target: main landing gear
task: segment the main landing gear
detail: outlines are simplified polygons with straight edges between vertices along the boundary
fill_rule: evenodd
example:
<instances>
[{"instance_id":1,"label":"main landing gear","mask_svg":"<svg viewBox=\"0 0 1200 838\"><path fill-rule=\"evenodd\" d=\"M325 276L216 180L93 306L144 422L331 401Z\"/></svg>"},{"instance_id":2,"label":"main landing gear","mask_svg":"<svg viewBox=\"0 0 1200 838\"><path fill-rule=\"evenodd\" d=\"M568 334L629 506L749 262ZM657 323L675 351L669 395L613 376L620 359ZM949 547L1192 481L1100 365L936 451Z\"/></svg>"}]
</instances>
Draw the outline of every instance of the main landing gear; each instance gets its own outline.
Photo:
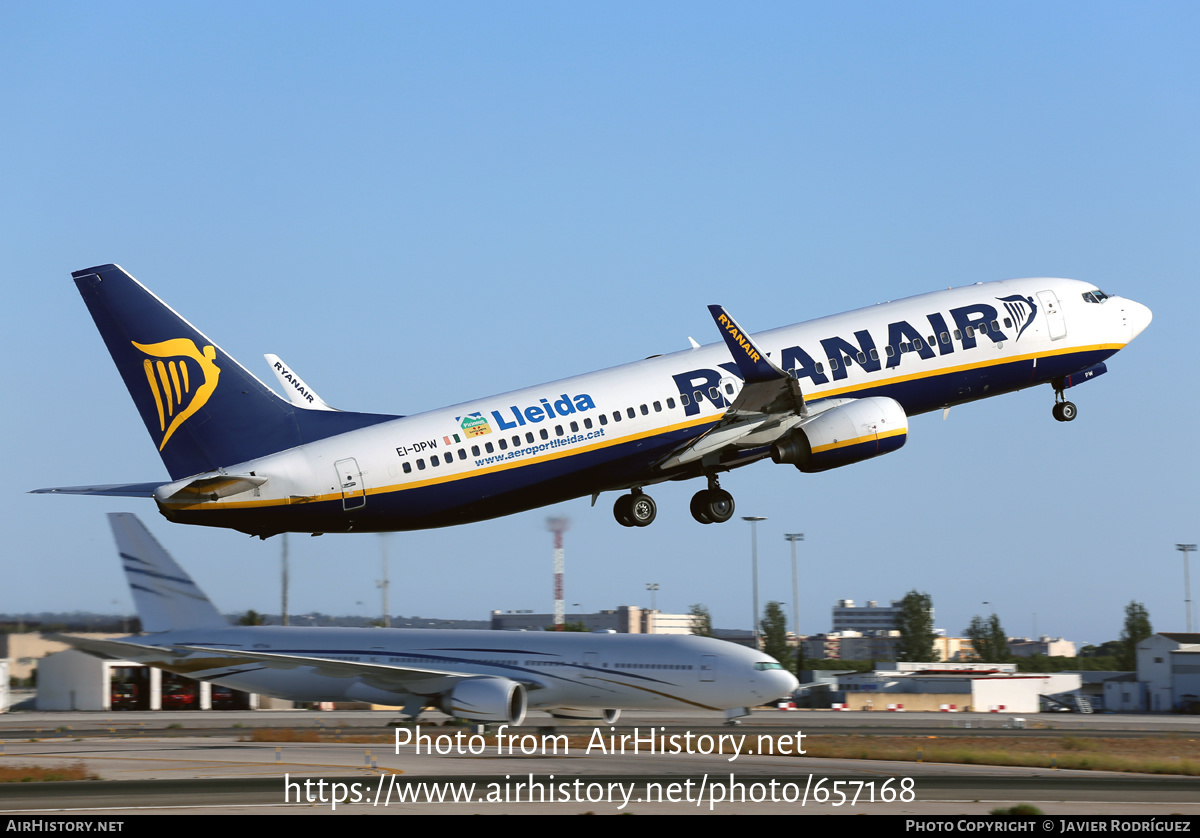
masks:
<instances>
[{"instance_id":1,"label":"main landing gear","mask_svg":"<svg viewBox=\"0 0 1200 838\"><path fill-rule=\"evenodd\" d=\"M619 523L627 527L646 527L655 520L657 510L654 500L648 495L644 494L640 488L635 488L630 494L619 497L614 506L614 516Z\"/></svg>"},{"instance_id":2,"label":"main landing gear","mask_svg":"<svg viewBox=\"0 0 1200 838\"><path fill-rule=\"evenodd\" d=\"M1076 405L1072 402L1065 400L1063 393L1063 388L1055 386L1055 396L1056 402L1053 407L1052 414L1057 421L1062 422L1074 421L1078 413Z\"/></svg>"},{"instance_id":3,"label":"main landing gear","mask_svg":"<svg viewBox=\"0 0 1200 838\"><path fill-rule=\"evenodd\" d=\"M690 502L690 510L693 517L702 524L723 523L729 520L733 516L735 505L732 495L719 487L718 480L715 475L710 475L708 479L709 487L695 494Z\"/></svg>"},{"instance_id":4,"label":"main landing gear","mask_svg":"<svg viewBox=\"0 0 1200 838\"><path fill-rule=\"evenodd\" d=\"M696 493L691 500L690 509L692 516L701 524L724 523L732 518L735 506L732 494L720 488L715 474L708 477L708 488ZM634 488L630 494L620 496L615 502L613 510L614 516L621 525L628 527L646 527L656 519L657 508L653 499L639 488Z\"/></svg>"}]
</instances>

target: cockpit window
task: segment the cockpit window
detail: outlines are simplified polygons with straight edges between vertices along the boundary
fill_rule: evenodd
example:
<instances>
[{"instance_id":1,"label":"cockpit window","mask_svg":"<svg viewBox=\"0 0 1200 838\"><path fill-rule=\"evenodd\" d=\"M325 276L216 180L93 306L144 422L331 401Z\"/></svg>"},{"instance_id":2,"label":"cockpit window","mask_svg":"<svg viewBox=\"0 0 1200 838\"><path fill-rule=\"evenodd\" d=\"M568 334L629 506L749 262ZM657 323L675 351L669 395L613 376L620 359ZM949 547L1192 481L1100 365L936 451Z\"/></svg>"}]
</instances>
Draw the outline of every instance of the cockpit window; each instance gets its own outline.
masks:
<instances>
[{"instance_id":1,"label":"cockpit window","mask_svg":"<svg viewBox=\"0 0 1200 838\"><path fill-rule=\"evenodd\" d=\"M1085 302L1092 303L1102 303L1108 299L1108 295L1098 289L1094 291L1084 292L1082 296Z\"/></svg>"},{"instance_id":2,"label":"cockpit window","mask_svg":"<svg viewBox=\"0 0 1200 838\"><path fill-rule=\"evenodd\" d=\"M771 660L771 662L758 662L754 664L754 669L758 671L775 670L780 670L784 667L780 664Z\"/></svg>"}]
</instances>

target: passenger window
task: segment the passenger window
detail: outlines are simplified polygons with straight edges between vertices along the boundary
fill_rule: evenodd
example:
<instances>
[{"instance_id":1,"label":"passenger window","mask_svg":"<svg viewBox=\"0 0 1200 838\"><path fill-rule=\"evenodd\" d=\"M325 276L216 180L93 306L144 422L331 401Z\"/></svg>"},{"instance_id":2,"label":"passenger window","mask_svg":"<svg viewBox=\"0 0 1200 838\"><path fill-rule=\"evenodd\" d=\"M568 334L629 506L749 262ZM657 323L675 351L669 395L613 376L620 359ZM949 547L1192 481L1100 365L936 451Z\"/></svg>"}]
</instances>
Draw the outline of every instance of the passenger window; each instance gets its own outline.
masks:
<instances>
[{"instance_id":1,"label":"passenger window","mask_svg":"<svg viewBox=\"0 0 1200 838\"><path fill-rule=\"evenodd\" d=\"M885 352L888 357L894 357L895 353L894 346L888 345L885 348Z\"/></svg>"},{"instance_id":2,"label":"passenger window","mask_svg":"<svg viewBox=\"0 0 1200 838\"><path fill-rule=\"evenodd\" d=\"M922 341L918 338L913 341L912 347L914 351L922 349L923 345Z\"/></svg>"},{"instance_id":3,"label":"passenger window","mask_svg":"<svg viewBox=\"0 0 1200 838\"><path fill-rule=\"evenodd\" d=\"M666 405L668 409L675 409L675 403L674 398L668 397L666 401Z\"/></svg>"},{"instance_id":4,"label":"passenger window","mask_svg":"<svg viewBox=\"0 0 1200 838\"><path fill-rule=\"evenodd\" d=\"M454 459L452 451L446 451L444 456L447 463L453 462Z\"/></svg>"},{"instance_id":5,"label":"passenger window","mask_svg":"<svg viewBox=\"0 0 1200 838\"><path fill-rule=\"evenodd\" d=\"M599 422L601 426L607 426L607 418L606 414L599 414Z\"/></svg>"},{"instance_id":6,"label":"passenger window","mask_svg":"<svg viewBox=\"0 0 1200 838\"><path fill-rule=\"evenodd\" d=\"M945 332L940 332L940 339L942 344L949 344L950 340L949 335Z\"/></svg>"},{"instance_id":7,"label":"passenger window","mask_svg":"<svg viewBox=\"0 0 1200 838\"><path fill-rule=\"evenodd\" d=\"M412 472L412 467L410 462L406 461L402 463L403 472L407 474Z\"/></svg>"},{"instance_id":8,"label":"passenger window","mask_svg":"<svg viewBox=\"0 0 1200 838\"><path fill-rule=\"evenodd\" d=\"M702 403L703 399L703 391L697 390L693 394L695 402L698 404Z\"/></svg>"},{"instance_id":9,"label":"passenger window","mask_svg":"<svg viewBox=\"0 0 1200 838\"><path fill-rule=\"evenodd\" d=\"M627 411L627 417L631 419L635 418L636 414L634 407L628 407L626 413Z\"/></svg>"},{"instance_id":10,"label":"passenger window","mask_svg":"<svg viewBox=\"0 0 1200 838\"><path fill-rule=\"evenodd\" d=\"M640 411L642 415L648 415L649 411L648 407L645 403L640 406Z\"/></svg>"},{"instance_id":11,"label":"passenger window","mask_svg":"<svg viewBox=\"0 0 1200 838\"><path fill-rule=\"evenodd\" d=\"M520 447L521 443L521 439L519 434L512 437L512 444L514 448Z\"/></svg>"},{"instance_id":12,"label":"passenger window","mask_svg":"<svg viewBox=\"0 0 1200 838\"><path fill-rule=\"evenodd\" d=\"M616 423L622 421L622 414L618 411L613 411L613 418Z\"/></svg>"},{"instance_id":13,"label":"passenger window","mask_svg":"<svg viewBox=\"0 0 1200 838\"><path fill-rule=\"evenodd\" d=\"M994 320L991 323L991 327L992 331L999 331L999 325L998 321Z\"/></svg>"},{"instance_id":14,"label":"passenger window","mask_svg":"<svg viewBox=\"0 0 1200 838\"><path fill-rule=\"evenodd\" d=\"M532 444L535 442L535 438L533 432L526 432L526 444Z\"/></svg>"},{"instance_id":15,"label":"passenger window","mask_svg":"<svg viewBox=\"0 0 1200 838\"><path fill-rule=\"evenodd\" d=\"M965 331L966 336L969 338L973 338L975 336L975 332L974 327L968 326Z\"/></svg>"},{"instance_id":16,"label":"passenger window","mask_svg":"<svg viewBox=\"0 0 1200 838\"><path fill-rule=\"evenodd\" d=\"M560 436L564 435L564 430L562 425L557 425L555 428L556 436Z\"/></svg>"},{"instance_id":17,"label":"passenger window","mask_svg":"<svg viewBox=\"0 0 1200 838\"><path fill-rule=\"evenodd\" d=\"M816 372L819 373L823 373L824 369L824 365L822 363L818 362L816 365Z\"/></svg>"},{"instance_id":18,"label":"passenger window","mask_svg":"<svg viewBox=\"0 0 1200 838\"><path fill-rule=\"evenodd\" d=\"M417 470L424 470L426 467L426 465L423 458L419 458L417 461Z\"/></svg>"},{"instance_id":19,"label":"passenger window","mask_svg":"<svg viewBox=\"0 0 1200 838\"><path fill-rule=\"evenodd\" d=\"M872 348L869 353L872 360L878 360L879 356L877 349Z\"/></svg>"},{"instance_id":20,"label":"passenger window","mask_svg":"<svg viewBox=\"0 0 1200 838\"><path fill-rule=\"evenodd\" d=\"M734 392L734 386L730 383L726 383L725 387L726 393L732 395Z\"/></svg>"},{"instance_id":21,"label":"passenger window","mask_svg":"<svg viewBox=\"0 0 1200 838\"><path fill-rule=\"evenodd\" d=\"M478 457L480 454L480 449L478 445L472 445L471 450L472 456Z\"/></svg>"},{"instance_id":22,"label":"passenger window","mask_svg":"<svg viewBox=\"0 0 1200 838\"><path fill-rule=\"evenodd\" d=\"M572 433L577 433L579 429L579 424L575 421L570 422L570 428Z\"/></svg>"},{"instance_id":23,"label":"passenger window","mask_svg":"<svg viewBox=\"0 0 1200 838\"><path fill-rule=\"evenodd\" d=\"M689 405L691 401L687 394L680 394L680 401L681 405L685 407Z\"/></svg>"},{"instance_id":24,"label":"passenger window","mask_svg":"<svg viewBox=\"0 0 1200 838\"><path fill-rule=\"evenodd\" d=\"M500 450L507 450L508 446L507 440L503 438L499 438L498 443Z\"/></svg>"},{"instance_id":25,"label":"passenger window","mask_svg":"<svg viewBox=\"0 0 1200 838\"><path fill-rule=\"evenodd\" d=\"M653 407L655 412L661 412L662 408L661 403L658 401L653 402Z\"/></svg>"},{"instance_id":26,"label":"passenger window","mask_svg":"<svg viewBox=\"0 0 1200 838\"><path fill-rule=\"evenodd\" d=\"M837 370L839 367L836 359L831 358L829 359L830 370Z\"/></svg>"},{"instance_id":27,"label":"passenger window","mask_svg":"<svg viewBox=\"0 0 1200 838\"><path fill-rule=\"evenodd\" d=\"M856 355L857 361L861 364L866 364L866 357L864 353L860 351Z\"/></svg>"},{"instance_id":28,"label":"passenger window","mask_svg":"<svg viewBox=\"0 0 1200 838\"><path fill-rule=\"evenodd\" d=\"M986 323L981 322L978 326L978 332L981 334L987 334L988 329Z\"/></svg>"},{"instance_id":29,"label":"passenger window","mask_svg":"<svg viewBox=\"0 0 1200 838\"><path fill-rule=\"evenodd\" d=\"M458 451L458 456L459 460L464 460L467 458L465 450L460 448Z\"/></svg>"},{"instance_id":30,"label":"passenger window","mask_svg":"<svg viewBox=\"0 0 1200 838\"><path fill-rule=\"evenodd\" d=\"M715 386L710 388L708 392L711 400L715 403L720 397L719 389Z\"/></svg>"},{"instance_id":31,"label":"passenger window","mask_svg":"<svg viewBox=\"0 0 1200 838\"><path fill-rule=\"evenodd\" d=\"M542 440L548 439L549 435L548 431L545 427L540 430L540 436Z\"/></svg>"},{"instance_id":32,"label":"passenger window","mask_svg":"<svg viewBox=\"0 0 1200 838\"><path fill-rule=\"evenodd\" d=\"M485 442L485 448L486 452L490 454L494 452L494 445L490 442Z\"/></svg>"},{"instance_id":33,"label":"passenger window","mask_svg":"<svg viewBox=\"0 0 1200 838\"><path fill-rule=\"evenodd\" d=\"M1003 320L1005 328L1012 328L1013 324L1012 319L1007 317Z\"/></svg>"},{"instance_id":34,"label":"passenger window","mask_svg":"<svg viewBox=\"0 0 1200 838\"><path fill-rule=\"evenodd\" d=\"M953 338L956 340L961 341L963 336L961 331L959 329L955 329L953 333Z\"/></svg>"},{"instance_id":35,"label":"passenger window","mask_svg":"<svg viewBox=\"0 0 1200 838\"><path fill-rule=\"evenodd\" d=\"M584 423L584 429L592 429L593 425L591 418L585 418Z\"/></svg>"},{"instance_id":36,"label":"passenger window","mask_svg":"<svg viewBox=\"0 0 1200 838\"><path fill-rule=\"evenodd\" d=\"M431 464L434 468L440 465L440 464L438 455L431 455Z\"/></svg>"}]
</instances>

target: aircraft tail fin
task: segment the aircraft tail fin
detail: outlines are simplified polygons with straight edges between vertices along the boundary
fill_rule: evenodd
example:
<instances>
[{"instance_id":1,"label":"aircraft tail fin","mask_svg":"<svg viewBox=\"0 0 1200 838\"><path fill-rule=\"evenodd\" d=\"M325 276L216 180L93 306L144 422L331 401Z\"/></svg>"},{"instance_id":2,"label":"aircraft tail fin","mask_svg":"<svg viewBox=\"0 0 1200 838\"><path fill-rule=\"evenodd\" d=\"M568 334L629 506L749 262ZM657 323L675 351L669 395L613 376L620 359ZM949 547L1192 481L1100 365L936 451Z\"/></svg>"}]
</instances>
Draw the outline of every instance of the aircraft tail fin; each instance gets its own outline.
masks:
<instances>
[{"instance_id":1,"label":"aircraft tail fin","mask_svg":"<svg viewBox=\"0 0 1200 838\"><path fill-rule=\"evenodd\" d=\"M312 441L395 418L387 415L307 410L284 401L224 351L117 265L110 264L72 272L75 282L173 480L250 460Z\"/></svg>"},{"instance_id":2,"label":"aircraft tail fin","mask_svg":"<svg viewBox=\"0 0 1200 838\"><path fill-rule=\"evenodd\" d=\"M228 623L205 594L155 539L135 515L128 513L110 513L108 517L136 607L144 632L159 632L180 629L226 628Z\"/></svg>"}]
</instances>

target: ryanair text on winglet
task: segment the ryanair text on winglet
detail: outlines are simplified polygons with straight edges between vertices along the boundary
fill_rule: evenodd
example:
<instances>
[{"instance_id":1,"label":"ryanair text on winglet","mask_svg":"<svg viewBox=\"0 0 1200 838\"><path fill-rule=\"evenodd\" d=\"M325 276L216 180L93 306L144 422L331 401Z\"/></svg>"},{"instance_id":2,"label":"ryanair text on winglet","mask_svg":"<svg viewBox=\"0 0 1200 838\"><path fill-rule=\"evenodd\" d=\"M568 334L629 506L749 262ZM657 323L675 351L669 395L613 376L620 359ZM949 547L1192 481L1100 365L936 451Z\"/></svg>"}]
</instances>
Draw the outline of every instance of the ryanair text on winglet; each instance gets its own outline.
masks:
<instances>
[{"instance_id":1,"label":"ryanair text on winglet","mask_svg":"<svg viewBox=\"0 0 1200 838\"><path fill-rule=\"evenodd\" d=\"M760 356L751 343L744 336L737 327L725 314L721 314L718 319L719 324L727 330L738 344L745 351L747 355L753 362L759 362Z\"/></svg>"}]
</instances>

